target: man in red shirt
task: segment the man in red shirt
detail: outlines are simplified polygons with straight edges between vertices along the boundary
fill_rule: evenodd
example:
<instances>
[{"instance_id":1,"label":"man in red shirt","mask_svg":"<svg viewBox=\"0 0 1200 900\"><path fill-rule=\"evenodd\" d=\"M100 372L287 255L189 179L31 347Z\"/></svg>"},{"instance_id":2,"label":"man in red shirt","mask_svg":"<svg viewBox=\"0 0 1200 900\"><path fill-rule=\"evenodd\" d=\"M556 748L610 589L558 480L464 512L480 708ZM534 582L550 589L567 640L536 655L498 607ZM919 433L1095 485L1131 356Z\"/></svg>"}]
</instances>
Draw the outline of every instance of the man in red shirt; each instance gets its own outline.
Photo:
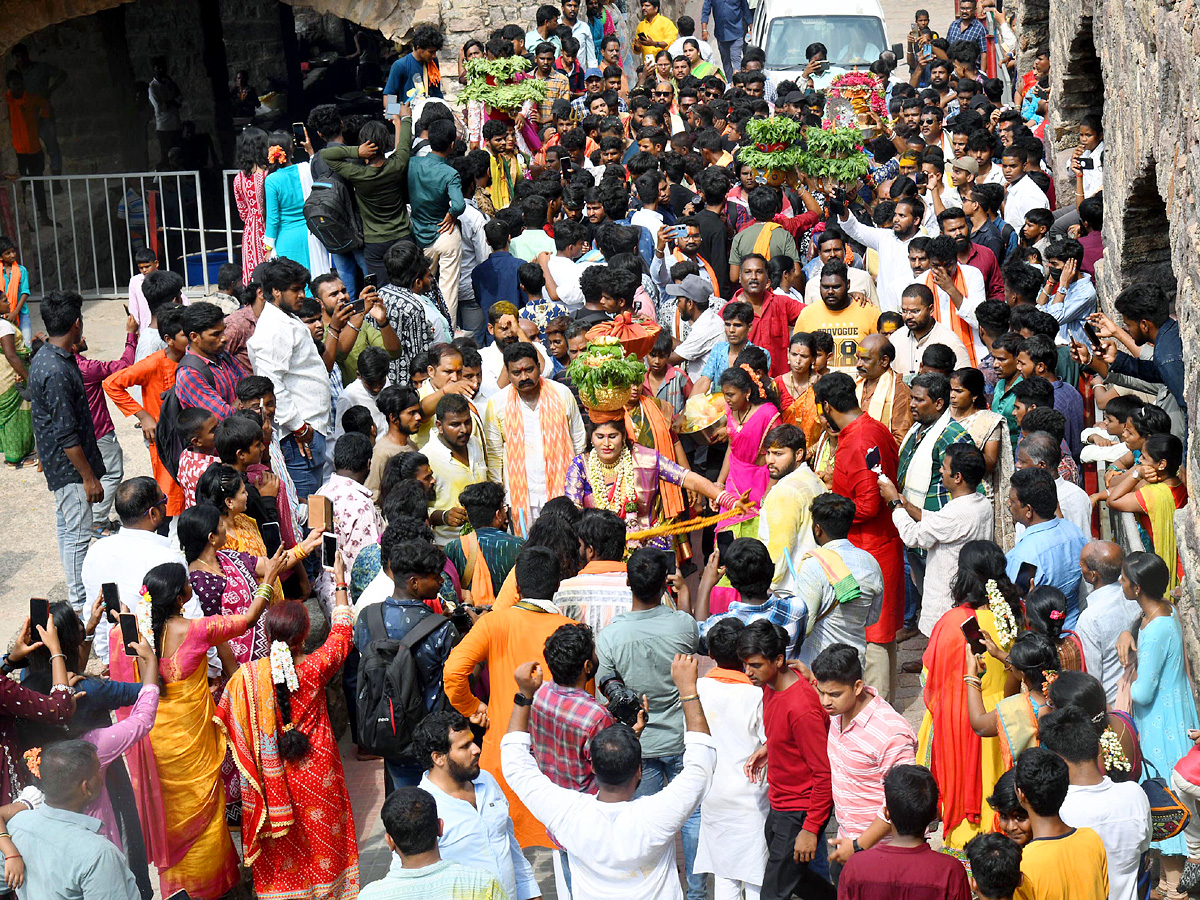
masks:
<instances>
[{"instance_id":1,"label":"man in red shirt","mask_svg":"<svg viewBox=\"0 0 1200 900\"><path fill-rule=\"evenodd\" d=\"M751 304L754 310L754 320L749 335L750 342L768 351L770 355L770 376L773 378L788 371L788 348L792 328L804 306L790 296L774 293L771 289L766 257L757 253L751 253L742 259L739 277L741 288L734 294L733 301L741 300Z\"/></svg>"},{"instance_id":2,"label":"man in red shirt","mask_svg":"<svg viewBox=\"0 0 1200 900\"><path fill-rule=\"evenodd\" d=\"M853 379L848 374L835 372L822 378L815 388L818 415L822 416L837 439L831 490L854 501L856 512L848 538L853 545L875 557L883 570L884 598L879 620L867 625L865 679L888 703L893 703L896 662L896 633L902 624L904 608L904 575L903 544L878 488L878 473L882 471L891 479L898 468L899 456L895 440L887 426L863 412L857 398Z\"/></svg>"},{"instance_id":3,"label":"man in red shirt","mask_svg":"<svg viewBox=\"0 0 1200 900\"><path fill-rule=\"evenodd\" d=\"M837 894L828 879L827 845L822 836L833 807L830 767L827 752L829 721L813 685L787 664L788 634L782 626L761 618L746 626L738 637L737 652L753 685L763 688L763 715L766 744L747 759L746 770L750 778L760 779L765 764L770 808L765 825L768 857L760 896L761 900L789 900L795 892L809 900L832 900Z\"/></svg>"}]
</instances>

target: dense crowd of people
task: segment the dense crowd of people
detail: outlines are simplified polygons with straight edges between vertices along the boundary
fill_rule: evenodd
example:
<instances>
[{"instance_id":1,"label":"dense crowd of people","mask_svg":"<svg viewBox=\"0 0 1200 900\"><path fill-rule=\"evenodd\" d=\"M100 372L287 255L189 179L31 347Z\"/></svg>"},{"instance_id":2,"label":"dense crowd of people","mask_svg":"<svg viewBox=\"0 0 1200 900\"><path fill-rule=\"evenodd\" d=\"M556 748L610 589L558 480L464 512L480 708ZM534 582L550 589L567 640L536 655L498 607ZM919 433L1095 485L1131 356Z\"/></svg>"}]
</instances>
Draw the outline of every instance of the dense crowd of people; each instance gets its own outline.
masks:
<instances>
[{"instance_id":1,"label":"dense crowd of people","mask_svg":"<svg viewBox=\"0 0 1200 900\"><path fill-rule=\"evenodd\" d=\"M10 241L0 239L0 444L10 467L37 462L53 495L68 601L31 609L0 678L0 841L7 885L24 897L147 898L160 895L217 900L247 878L260 898L636 898L983 898L987 900L1178 900L1200 885L1200 733L1176 600L1184 585L1173 514L1187 503L1182 348L1168 293L1157 283L1132 283L1102 313L1092 277L1102 253L1103 128L1099 116L1083 116L1069 173L1051 172L1044 141L1048 54L1018 73L1012 21L993 0L962 0L943 37L917 9L907 55L862 64L883 111L859 112L861 178L837 181L776 163L759 127L838 128L827 48L814 42L790 81L768 78L743 4L706 1L700 25L643 0L635 23L615 7L570 0L463 45L464 102L445 101L438 29L420 25L386 80L384 121L314 108L303 148L287 133L241 132L234 194L243 225L240 261L223 267L213 296L191 299L150 249L136 253L124 354L108 362L89 357L81 297L55 290L40 299L41 334L32 333L27 276ZM394 862L383 880L361 886L355 825L337 739L342 705L358 759L382 759L383 823ZM898 645L920 640L923 719L915 730L896 708ZM138 424L145 447L120 447L109 404ZM124 477L123 457L147 452L154 477ZM1099 540L1111 513L1120 541Z\"/></svg>"}]
</instances>

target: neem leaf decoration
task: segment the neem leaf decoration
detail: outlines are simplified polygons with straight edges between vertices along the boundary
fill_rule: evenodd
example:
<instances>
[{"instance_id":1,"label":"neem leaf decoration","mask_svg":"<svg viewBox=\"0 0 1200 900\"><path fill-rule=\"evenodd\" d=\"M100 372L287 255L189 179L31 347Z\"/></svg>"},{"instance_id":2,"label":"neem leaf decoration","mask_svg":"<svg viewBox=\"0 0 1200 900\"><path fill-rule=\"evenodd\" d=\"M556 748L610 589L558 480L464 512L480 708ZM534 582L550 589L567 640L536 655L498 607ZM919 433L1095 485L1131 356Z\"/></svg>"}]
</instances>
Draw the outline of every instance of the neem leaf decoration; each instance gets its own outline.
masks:
<instances>
[{"instance_id":1,"label":"neem leaf decoration","mask_svg":"<svg viewBox=\"0 0 1200 900\"><path fill-rule=\"evenodd\" d=\"M746 124L746 145L738 154L739 161L763 170L774 169L788 171L796 169L803 152L800 143L800 127L796 120L783 116L750 119Z\"/></svg>"},{"instance_id":2,"label":"neem leaf decoration","mask_svg":"<svg viewBox=\"0 0 1200 900\"><path fill-rule=\"evenodd\" d=\"M525 57L513 56L492 60L481 58L466 61L468 83L460 95L465 100L480 101L490 108L505 110L518 110L526 101L541 102L546 98L546 83L525 74L531 64Z\"/></svg>"}]
</instances>

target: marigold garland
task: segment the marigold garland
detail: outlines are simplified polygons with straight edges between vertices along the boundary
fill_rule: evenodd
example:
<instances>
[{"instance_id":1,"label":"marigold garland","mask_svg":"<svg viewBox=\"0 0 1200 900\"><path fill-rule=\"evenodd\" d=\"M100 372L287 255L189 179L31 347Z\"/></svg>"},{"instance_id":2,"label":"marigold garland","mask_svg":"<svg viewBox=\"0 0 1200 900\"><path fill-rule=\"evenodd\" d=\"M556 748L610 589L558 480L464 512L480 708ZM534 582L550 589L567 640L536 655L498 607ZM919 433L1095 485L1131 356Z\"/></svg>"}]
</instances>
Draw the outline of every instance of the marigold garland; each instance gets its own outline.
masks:
<instances>
[{"instance_id":1,"label":"marigold garland","mask_svg":"<svg viewBox=\"0 0 1200 900\"><path fill-rule=\"evenodd\" d=\"M835 79L826 90L826 97L853 100L857 95L866 94L870 110L881 118L885 118L888 111L882 84L876 76L868 72L848 72Z\"/></svg>"}]
</instances>

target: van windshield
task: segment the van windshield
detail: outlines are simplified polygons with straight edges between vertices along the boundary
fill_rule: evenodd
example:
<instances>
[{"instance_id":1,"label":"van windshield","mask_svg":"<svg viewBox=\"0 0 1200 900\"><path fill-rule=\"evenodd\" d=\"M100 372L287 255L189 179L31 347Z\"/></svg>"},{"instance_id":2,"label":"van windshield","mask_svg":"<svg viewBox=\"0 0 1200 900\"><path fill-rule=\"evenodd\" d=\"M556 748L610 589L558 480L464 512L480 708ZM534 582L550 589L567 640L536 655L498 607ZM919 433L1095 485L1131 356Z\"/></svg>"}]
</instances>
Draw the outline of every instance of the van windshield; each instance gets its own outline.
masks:
<instances>
[{"instance_id":1,"label":"van windshield","mask_svg":"<svg viewBox=\"0 0 1200 900\"><path fill-rule=\"evenodd\" d=\"M882 51L887 48L885 33L880 19L868 16L838 16L819 15L782 17L771 20L765 44L766 69L802 68L806 65L805 50L811 43L820 42L828 48L828 59L832 65L846 66L856 61L865 67L877 59Z\"/></svg>"}]
</instances>

